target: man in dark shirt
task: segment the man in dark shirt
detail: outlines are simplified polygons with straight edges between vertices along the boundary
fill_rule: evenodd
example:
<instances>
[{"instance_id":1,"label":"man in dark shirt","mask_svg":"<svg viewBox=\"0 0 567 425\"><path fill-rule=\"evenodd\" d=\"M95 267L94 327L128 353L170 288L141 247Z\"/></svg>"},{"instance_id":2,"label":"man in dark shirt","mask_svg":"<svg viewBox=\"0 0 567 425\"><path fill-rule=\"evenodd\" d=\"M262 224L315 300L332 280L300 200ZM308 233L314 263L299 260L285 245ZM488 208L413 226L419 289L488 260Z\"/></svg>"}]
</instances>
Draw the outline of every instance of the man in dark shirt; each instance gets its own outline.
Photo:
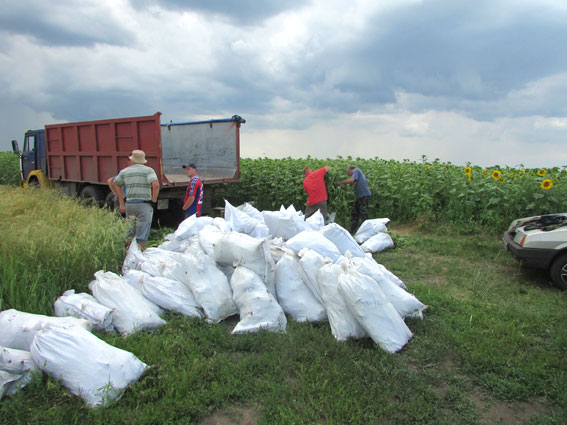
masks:
<instances>
[{"instance_id":1,"label":"man in dark shirt","mask_svg":"<svg viewBox=\"0 0 567 425\"><path fill-rule=\"evenodd\" d=\"M347 172L350 178L342 181L337 182L337 185L351 184L354 183L355 198L355 202L351 211L351 224L350 231L353 235L357 229L359 220L363 223L368 217L368 206L371 193L368 187L366 178L361 170L353 166L349 166Z\"/></svg>"}]
</instances>

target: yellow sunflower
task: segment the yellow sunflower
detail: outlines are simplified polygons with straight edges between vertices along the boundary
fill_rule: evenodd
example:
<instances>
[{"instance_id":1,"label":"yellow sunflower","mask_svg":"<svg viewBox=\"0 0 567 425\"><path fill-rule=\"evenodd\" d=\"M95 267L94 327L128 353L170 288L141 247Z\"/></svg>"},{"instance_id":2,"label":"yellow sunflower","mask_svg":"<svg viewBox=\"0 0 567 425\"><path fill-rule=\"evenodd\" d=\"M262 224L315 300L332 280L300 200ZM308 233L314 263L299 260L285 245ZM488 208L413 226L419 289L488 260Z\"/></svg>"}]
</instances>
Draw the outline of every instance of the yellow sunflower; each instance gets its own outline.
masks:
<instances>
[{"instance_id":1,"label":"yellow sunflower","mask_svg":"<svg viewBox=\"0 0 567 425\"><path fill-rule=\"evenodd\" d=\"M510 179L513 179L515 175L514 173L510 173L509 176Z\"/></svg>"},{"instance_id":2,"label":"yellow sunflower","mask_svg":"<svg viewBox=\"0 0 567 425\"><path fill-rule=\"evenodd\" d=\"M545 190L548 190L552 188L553 186L553 181L550 179L545 179L541 184L541 188Z\"/></svg>"},{"instance_id":3,"label":"yellow sunflower","mask_svg":"<svg viewBox=\"0 0 567 425\"><path fill-rule=\"evenodd\" d=\"M488 174L488 170L487 169L483 169L482 171L482 175L485 176L489 175Z\"/></svg>"},{"instance_id":4,"label":"yellow sunflower","mask_svg":"<svg viewBox=\"0 0 567 425\"><path fill-rule=\"evenodd\" d=\"M464 172L466 175L470 176L472 171L471 167L465 167Z\"/></svg>"},{"instance_id":5,"label":"yellow sunflower","mask_svg":"<svg viewBox=\"0 0 567 425\"><path fill-rule=\"evenodd\" d=\"M432 169L432 166L428 164L425 165L425 166L428 170Z\"/></svg>"},{"instance_id":6,"label":"yellow sunflower","mask_svg":"<svg viewBox=\"0 0 567 425\"><path fill-rule=\"evenodd\" d=\"M501 171L497 170L494 170L492 173L492 178L496 180L500 180L501 178L501 173L502 175Z\"/></svg>"},{"instance_id":7,"label":"yellow sunflower","mask_svg":"<svg viewBox=\"0 0 567 425\"><path fill-rule=\"evenodd\" d=\"M541 168L543 169L538 170L537 175L538 173L538 176L542 177L546 175L547 171L545 168Z\"/></svg>"}]
</instances>

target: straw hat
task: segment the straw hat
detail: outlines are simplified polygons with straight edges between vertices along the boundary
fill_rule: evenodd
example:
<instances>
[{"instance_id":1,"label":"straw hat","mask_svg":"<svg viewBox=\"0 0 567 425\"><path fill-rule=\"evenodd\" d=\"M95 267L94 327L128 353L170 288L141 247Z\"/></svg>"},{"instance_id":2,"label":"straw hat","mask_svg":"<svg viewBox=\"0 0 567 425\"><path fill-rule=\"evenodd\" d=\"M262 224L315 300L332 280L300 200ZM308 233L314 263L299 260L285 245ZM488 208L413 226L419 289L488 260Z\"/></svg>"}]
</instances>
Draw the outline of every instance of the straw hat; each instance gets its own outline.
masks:
<instances>
[{"instance_id":1,"label":"straw hat","mask_svg":"<svg viewBox=\"0 0 567 425\"><path fill-rule=\"evenodd\" d=\"M140 150L134 150L133 149L132 154L129 158L129 160L136 164L143 164L147 163L147 160L145 159L145 155L144 151Z\"/></svg>"}]
</instances>

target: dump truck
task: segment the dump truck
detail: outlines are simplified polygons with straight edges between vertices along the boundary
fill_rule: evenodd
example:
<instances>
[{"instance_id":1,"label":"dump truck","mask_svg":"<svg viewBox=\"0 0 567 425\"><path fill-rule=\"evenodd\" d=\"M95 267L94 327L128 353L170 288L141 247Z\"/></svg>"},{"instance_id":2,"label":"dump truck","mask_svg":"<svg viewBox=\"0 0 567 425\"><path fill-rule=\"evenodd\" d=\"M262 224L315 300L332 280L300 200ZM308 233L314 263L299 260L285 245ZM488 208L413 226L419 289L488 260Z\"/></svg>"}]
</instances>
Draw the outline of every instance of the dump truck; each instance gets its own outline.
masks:
<instances>
[{"instance_id":1,"label":"dump truck","mask_svg":"<svg viewBox=\"0 0 567 425\"><path fill-rule=\"evenodd\" d=\"M198 173L204 185L204 200L202 213L207 214L210 209L211 194L215 184L237 182L240 175L240 126L247 121L237 115L224 119L213 119L204 121L173 123L160 123L161 113L157 111L154 115L46 125L42 130L27 130L21 152L17 141L12 141L13 151L20 156L20 169L23 186L54 187L69 195L89 199L101 206L115 206L115 197L107 185L107 180L129 165L128 158L136 148L145 152L148 166L155 170L161 187L157 205L158 212L167 212L162 217L168 216L175 221L183 218L181 208L189 179L184 172L183 165L192 162L198 166Z\"/></svg>"}]
</instances>

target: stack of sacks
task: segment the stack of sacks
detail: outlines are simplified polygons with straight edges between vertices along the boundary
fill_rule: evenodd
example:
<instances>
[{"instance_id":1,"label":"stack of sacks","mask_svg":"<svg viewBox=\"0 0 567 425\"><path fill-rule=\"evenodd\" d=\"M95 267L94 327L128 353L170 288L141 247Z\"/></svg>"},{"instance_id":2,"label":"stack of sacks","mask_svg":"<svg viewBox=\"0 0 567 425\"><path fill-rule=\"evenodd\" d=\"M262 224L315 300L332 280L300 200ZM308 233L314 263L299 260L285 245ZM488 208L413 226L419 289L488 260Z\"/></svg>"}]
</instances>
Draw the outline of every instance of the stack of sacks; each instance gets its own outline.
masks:
<instances>
[{"instance_id":1,"label":"stack of sacks","mask_svg":"<svg viewBox=\"0 0 567 425\"><path fill-rule=\"evenodd\" d=\"M33 361L29 351L9 348L0 346L0 400L4 395L12 395L25 386L39 373L39 369Z\"/></svg>"},{"instance_id":2,"label":"stack of sacks","mask_svg":"<svg viewBox=\"0 0 567 425\"><path fill-rule=\"evenodd\" d=\"M377 219L369 219L364 221L354 236L354 239L360 244L363 251L367 253L373 253L380 252L388 248L393 247L394 244L392 238L386 233L387 231L386 225L390 220L387 218L379 218Z\"/></svg>"},{"instance_id":3,"label":"stack of sacks","mask_svg":"<svg viewBox=\"0 0 567 425\"><path fill-rule=\"evenodd\" d=\"M140 361L131 353L112 347L89 332L94 322L73 317L53 317L27 313L14 310L7 310L0 313L0 395L11 395L24 386L41 370L58 380L74 394L81 396L90 407L105 405L120 397L124 390L136 381L146 368L145 364ZM74 311L77 306L73 298L74 292L68 291L62 297L71 299L70 305L57 308L67 308ZM89 298L87 302L89 309L94 305Z\"/></svg>"}]
</instances>

